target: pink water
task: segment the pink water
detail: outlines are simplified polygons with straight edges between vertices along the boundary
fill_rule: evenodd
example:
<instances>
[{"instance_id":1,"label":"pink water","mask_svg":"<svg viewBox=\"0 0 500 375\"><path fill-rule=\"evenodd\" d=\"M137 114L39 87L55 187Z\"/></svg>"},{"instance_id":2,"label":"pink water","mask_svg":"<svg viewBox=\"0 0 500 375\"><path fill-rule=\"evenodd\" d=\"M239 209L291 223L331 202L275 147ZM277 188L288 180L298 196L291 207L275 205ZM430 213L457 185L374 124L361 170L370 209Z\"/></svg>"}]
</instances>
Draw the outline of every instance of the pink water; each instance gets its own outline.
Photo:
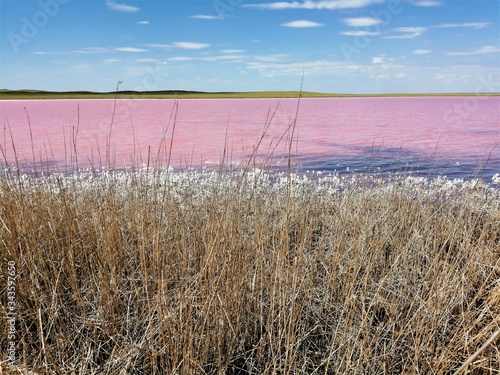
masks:
<instances>
[{"instance_id":1,"label":"pink water","mask_svg":"<svg viewBox=\"0 0 500 375\"><path fill-rule=\"evenodd\" d=\"M216 167L222 158L236 165L244 163L256 148L259 163L268 155L274 156L268 161L276 166L286 164L287 155L292 152L292 161L303 168L340 172L371 167L372 171L406 169L426 174L432 168L448 175L463 177L479 171L487 176L500 172L500 97L414 97L407 98L303 98L298 106L298 99L252 99L116 100L96 100L42 100L0 101L1 125L0 142L2 167L17 165L25 169L69 170L68 168L111 165L115 168L125 168L143 163L179 167L207 165ZM293 128L293 142L289 148Z\"/></svg>"}]
</instances>

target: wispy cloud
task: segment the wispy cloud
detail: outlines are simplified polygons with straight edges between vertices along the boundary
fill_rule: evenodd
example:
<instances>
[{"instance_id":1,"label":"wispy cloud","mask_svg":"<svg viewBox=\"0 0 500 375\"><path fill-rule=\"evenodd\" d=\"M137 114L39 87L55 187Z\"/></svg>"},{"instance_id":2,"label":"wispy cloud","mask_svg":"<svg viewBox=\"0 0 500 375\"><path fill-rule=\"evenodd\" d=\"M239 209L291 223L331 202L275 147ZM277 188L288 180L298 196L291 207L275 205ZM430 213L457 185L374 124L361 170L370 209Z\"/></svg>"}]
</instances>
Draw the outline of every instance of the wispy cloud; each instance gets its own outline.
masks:
<instances>
[{"instance_id":1,"label":"wispy cloud","mask_svg":"<svg viewBox=\"0 0 500 375\"><path fill-rule=\"evenodd\" d=\"M432 52L431 50L423 49L417 49L419 50L414 50L412 53L416 55L422 55L431 54Z\"/></svg>"},{"instance_id":2,"label":"wispy cloud","mask_svg":"<svg viewBox=\"0 0 500 375\"><path fill-rule=\"evenodd\" d=\"M201 58L202 61L221 61L236 62L243 61L243 60L245 56L241 55L231 54L227 54L223 55L212 56Z\"/></svg>"},{"instance_id":3,"label":"wispy cloud","mask_svg":"<svg viewBox=\"0 0 500 375\"><path fill-rule=\"evenodd\" d=\"M290 56L287 54L274 54L272 55L265 55L253 56L254 59L258 61L267 62L275 62L285 60Z\"/></svg>"},{"instance_id":4,"label":"wispy cloud","mask_svg":"<svg viewBox=\"0 0 500 375\"><path fill-rule=\"evenodd\" d=\"M350 74L366 74L366 77L373 80L403 79L406 75L403 67L390 63L385 63L385 61L381 61L374 64L355 64L348 62L317 60L318 61L295 62L290 63L286 62L259 62L253 61L247 62L247 69L257 71L263 76L267 77L288 76L299 76L303 74L310 76L318 76L325 75L329 77L335 76L344 77Z\"/></svg>"},{"instance_id":5,"label":"wispy cloud","mask_svg":"<svg viewBox=\"0 0 500 375\"><path fill-rule=\"evenodd\" d=\"M379 4L384 2L384 0L305 0L303 1L298 1L286 2L286 1L255 4L251 4L241 5L244 7L273 10L296 9L302 9L319 10L324 9L328 10L345 9L351 9L362 8L374 4Z\"/></svg>"},{"instance_id":6,"label":"wispy cloud","mask_svg":"<svg viewBox=\"0 0 500 375\"><path fill-rule=\"evenodd\" d=\"M369 75L369 78L373 80L380 81L388 80L401 79L406 77L408 76L404 73L399 73L395 74L388 72L384 72L380 73L374 73Z\"/></svg>"},{"instance_id":7,"label":"wispy cloud","mask_svg":"<svg viewBox=\"0 0 500 375\"><path fill-rule=\"evenodd\" d=\"M406 71L406 67L393 63L391 58L380 56L373 58L371 64L360 64L344 61L334 61L322 60L298 62L283 62L277 61L273 62L255 61L250 61L246 63L247 69L259 72L262 76L271 78L281 76L300 76L304 74L308 76L327 77L331 80L333 76L344 77L351 75L364 75L366 79L375 81L384 80L390 80L399 81L411 75Z\"/></svg>"},{"instance_id":8,"label":"wispy cloud","mask_svg":"<svg viewBox=\"0 0 500 375\"><path fill-rule=\"evenodd\" d=\"M394 64L394 58L390 58L385 56L375 56L377 57L373 57L371 61L372 64L381 64L384 68L393 67L397 67L399 68L400 66Z\"/></svg>"},{"instance_id":9,"label":"wispy cloud","mask_svg":"<svg viewBox=\"0 0 500 375\"><path fill-rule=\"evenodd\" d=\"M403 70L403 66L395 64L395 59L390 57L382 56L374 56L371 61L372 65L370 68L365 68L367 71L374 67L374 72L384 72L381 74L387 75L387 74L391 75L399 71Z\"/></svg>"},{"instance_id":10,"label":"wispy cloud","mask_svg":"<svg viewBox=\"0 0 500 375\"><path fill-rule=\"evenodd\" d=\"M286 76L290 75L299 76L305 72L306 75L317 74L332 74L349 71L355 70L356 66L352 64L337 62L322 61L289 63L265 62L257 62L253 61L247 63L247 68L258 72L265 77Z\"/></svg>"},{"instance_id":11,"label":"wispy cloud","mask_svg":"<svg viewBox=\"0 0 500 375\"><path fill-rule=\"evenodd\" d=\"M110 0L106 2L107 7L110 9L117 11L131 13L136 12L140 10L141 9L137 7L124 4L119 4L114 2Z\"/></svg>"},{"instance_id":12,"label":"wispy cloud","mask_svg":"<svg viewBox=\"0 0 500 375\"><path fill-rule=\"evenodd\" d=\"M399 27L392 30L400 34L398 35L391 35L383 37L386 39L410 39L415 38L421 35L425 32L430 29L443 28L466 28L481 29L489 26L489 22L470 22L466 23L448 23L435 25L427 27Z\"/></svg>"},{"instance_id":13,"label":"wispy cloud","mask_svg":"<svg viewBox=\"0 0 500 375\"><path fill-rule=\"evenodd\" d=\"M246 50L238 49L224 49L219 52L224 53L231 54L238 53L244 53L245 51Z\"/></svg>"},{"instance_id":14,"label":"wispy cloud","mask_svg":"<svg viewBox=\"0 0 500 375\"><path fill-rule=\"evenodd\" d=\"M194 60L194 58L190 57L182 56L178 56L176 57L166 58L165 61L175 62L188 61Z\"/></svg>"},{"instance_id":15,"label":"wispy cloud","mask_svg":"<svg viewBox=\"0 0 500 375\"><path fill-rule=\"evenodd\" d=\"M207 48L211 46L211 44L194 42L174 42L173 45L175 47L183 49L194 49L192 50Z\"/></svg>"},{"instance_id":16,"label":"wispy cloud","mask_svg":"<svg viewBox=\"0 0 500 375\"><path fill-rule=\"evenodd\" d=\"M466 51L448 52L447 55L450 56L461 56L480 55L494 53L500 53L500 48L493 46L485 46L474 50Z\"/></svg>"},{"instance_id":17,"label":"wispy cloud","mask_svg":"<svg viewBox=\"0 0 500 375\"><path fill-rule=\"evenodd\" d=\"M197 19L210 20L217 20L222 18L217 16L211 15L195 15L190 17L191 18Z\"/></svg>"},{"instance_id":18,"label":"wispy cloud","mask_svg":"<svg viewBox=\"0 0 500 375\"><path fill-rule=\"evenodd\" d=\"M481 29L486 27L490 24L487 22L476 22L472 23L458 23L446 24L442 24L434 26L436 28L447 28L466 27L470 27L476 29Z\"/></svg>"},{"instance_id":19,"label":"wispy cloud","mask_svg":"<svg viewBox=\"0 0 500 375\"><path fill-rule=\"evenodd\" d=\"M114 50L114 49L99 47L88 47L90 48L86 48L79 50L73 51L73 53L89 54L102 53L106 53L113 52Z\"/></svg>"},{"instance_id":20,"label":"wispy cloud","mask_svg":"<svg viewBox=\"0 0 500 375\"><path fill-rule=\"evenodd\" d=\"M68 55L72 53L70 52L52 51L51 51L34 51L33 54L38 55Z\"/></svg>"},{"instance_id":21,"label":"wispy cloud","mask_svg":"<svg viewBox=\"0 0 500 375\"><path fill-rule=\"evenodd\" d=\"M132 53L147 52L147 49L131 47L89 47L78 50L68 51L39 51L33 52L33 54L42 55L60 55L81 54L102 54L120 52L127 52Z\"/></svg>"},{"instance_id":22,"label":"wispy cloud","mask_svg":"<svg viewBox=\"0 0 500 375\"><path fill-rule=\"evenodd\" d=\"M399 35L394 35L383 37L386 39L410 39L415 38L423 34L428 28L424 27L399 27L394 29L395 32L400 33Z\"/></svg>"},{"instance_id":23,"label":"wispy cloud","mask_svg":"<svg viewBox=\"0 0 500 375\"><path fill-rule=\"evenodd\" d=\"M343 19L344 23L345 23L349 26L354 27L367 27L376 25L381 23L381 20L379 19L374 18L370 17L360 17L356 18L347 18Z\"/></svg>"},{"instance_id":24,"label":"wispy cloud","mask_svg":"<svg viewBox=\"0 0 500 375\"><path fill-rule=\"evenodd\" d=\"M169 49L173 48L173 46L169 44L160 44L154 43L152 44L146 44L147 47L158 49Z\"/></svg>"},{"instance_id":25,"label":"wispy cloud","mask_svg":"<svg viewBox=\"0 0 500 375\"><path fill-rule=\"evenodd\" d=\"M135 59L134 62L143 63L155 63L159 61L157 59L147 58L142 58L140 59Z\"/></svg>"},{"instance_id":26,"label":"wispy cloud","mask_svg":"<svg viewBox=\"0 0 500 375\"><path fill-rule=\"evenodd\" d=\"M361 28L363 27L366 28L380 24L381 20L375 18L369 17L359 17L355 18L344 18L343 21L345 24L352 27ZM340 34L348 36L360 37L365 36L376 36L382 33L379 31L370 31L366 29L362 30L358 29L359 30L354 30L344 31L340 32Z\"/></svg>"},{"instance_id":27,"label":"wispy cloud","mask_svg":"<svg viewBox=\"0 0 500 375\"><path fill-rule=\"evenodd\" d=\"M361 36L375 36L380 35L380 32L374 32L362 30L356 30L354 31L345 31L341 32L342 35L351 36L356 36L354 37Z\"/></svg>"},{"instance_id":28,"label":"wispy cloud","mask_svg":"<svg viewBox=\"0 0 500 375\"><path fill-rule=\"evenodd\" d=\"M433 7L442 5L442 3L441 1L433 0L416 0L412 1L413 6L414 5L424 7Z\"/></svg>"},{"instance_id":29,"label":"wispy cloud","mask_svg":"<svg viewBox=\"0 0 500 375\"><path fill-rule=\"evenodd\" d=\"M144 25L148 25L149 23L149 21L145 20L141 21L138 21L137 24Z\"/></svg>"},{"instance_id":30,"label":"wispy cloud","mask_svg":"<svg viewBox=\"0 0 500 375\"><path fill-rule=\"evenodd\" d=\"M72 53L81 54L100 54L105 53L124 52L137 53L141 52L145 52L149 51L146 49L131 47L120 47L116 48L116 47L111 48L95 47L88 47L90 48L86 48L79 50L72 51Z\"/></svg>"},{"instance_id":31,"label":"wispy cloud","mask_svg":"<svg viewBox=\"0 0 500 375\"><path fill-rule=\"evenodd\" d=\"M148 44L145 46L152 48L165 50L169 50L175 48L188 49L195 50L200 49L207 48L211 46L212 45L207 43L189 42L175 42L171 44Z\"/></svg>"},{"instance_id":32,"label":"wispy cloud","mask_svg":"<svg viewBox=\"0 0 500 375\"><path fill-rule=\"evenodd\" d=\"M296 28L304 28L319 27L324 26L323 24L312 21L304 20L295 20L297 21L292 21L285 23L281 24L281 26Z\"/></svg>"},{"instance_id":33,"label":"wispy cloud","mask_svg":"<svg viewBox=\"0 0 500 375\"><path fill-rule=\"evenodd\" d=\"M144 52L148 51L146 49L130 47L121 47L119 48L115 48L114 50L118 52L130 52L135 53L140 52Z\"/></svg>"}]
</instances>

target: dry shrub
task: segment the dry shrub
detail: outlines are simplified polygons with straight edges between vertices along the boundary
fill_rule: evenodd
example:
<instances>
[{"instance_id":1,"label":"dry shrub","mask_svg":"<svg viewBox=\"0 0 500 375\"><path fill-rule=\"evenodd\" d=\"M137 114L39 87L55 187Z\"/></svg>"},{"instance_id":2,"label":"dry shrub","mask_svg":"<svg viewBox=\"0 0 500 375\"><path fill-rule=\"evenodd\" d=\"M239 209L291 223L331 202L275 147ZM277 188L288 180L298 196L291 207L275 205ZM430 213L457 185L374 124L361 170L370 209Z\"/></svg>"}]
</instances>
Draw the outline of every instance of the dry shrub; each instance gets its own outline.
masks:
<instances>
[{"instance_id":1,"label":"dry shrub","mask_svg":"<svg viewBox=\"0 0 500 375\"><path fill-rule=\"evenodd\" d=\"M16 263L15 367L2 363L3 372L65 374L339 374L452 373L500 326L500 224L499 191L478 181L427 180L407 177L379 180L369 177L316 176L312 179L291 174L271 175L257 169L234 173L150 171L104 172L97 176L78 174L34 179L4 175L0 181L1 320L0 346L5 353L9 344L7 314L7 261ZM497 339L467 369L475 374L498 374L500 359Z\"/></svg>"}]
</instances>

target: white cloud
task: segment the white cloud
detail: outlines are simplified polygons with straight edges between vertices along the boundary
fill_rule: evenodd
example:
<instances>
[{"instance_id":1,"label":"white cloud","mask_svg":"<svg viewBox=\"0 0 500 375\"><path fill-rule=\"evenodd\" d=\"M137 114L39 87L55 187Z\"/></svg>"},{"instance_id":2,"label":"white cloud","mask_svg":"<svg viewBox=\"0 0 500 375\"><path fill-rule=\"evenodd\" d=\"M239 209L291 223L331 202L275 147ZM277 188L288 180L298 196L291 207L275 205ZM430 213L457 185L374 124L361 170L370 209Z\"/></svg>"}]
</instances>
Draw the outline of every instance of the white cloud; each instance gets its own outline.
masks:
<instances>
[{"instance_id":1,"label":"white cloud","mask_svg":"<svg viewBox=\"0 0 500 375\"><path fill-rule=\"evenodd\" d=\"M206 48L211 46L211 44L204 43L190 42L175 42L171 44L147 44L146 46L153 48L165 50L169 50L173 48L190 49L194 50Z\"/></svg>"},{"instance_id":2,"label":"white cloud","mask_svg":"<svg viewBox=\"0 0 500 375\"><path fill-rule=\"evenodd\" d=\"M375 65L379 65L381 68L386 69L391 69L400 68L402 67L394 63L395 59L396 58L392 58L383 56L376 56L372 58L371 63Z\"/></svg>"},{"instance_id":3,"label":"white cloud","mask_svg":"<svg viewBox=\"0 0 500 375\"><path fill-rule=\"evenodd\" d=\"M431 52L431 50L423 49L417 49L419 50L415 50L411 53L418 55L423 55L430 54Z\"/></svg>"},{"instance_id":4,"label":"white cloud","mask_svg":"<svg viewBox=\"0 0 500 375\"><path fill-rule=\"evenodd\" d=\"M346 18L342 20L349 26L356 27L366 27L376 25L381 23L382 22L378 19L370 17L360 17L356 18Z\"/></svg>"},{"instance_id":5,"label":"white cloud","mask_svg":"<svg viewBox=\"0 0 500 375\"><path fill-rule=\"evenodd\" d=\"M493 46L486 46L474 50L468 51L448 52L447 55L450 56L463 56L478 55L494 53L500 53L500 48Z\"/></svg>"},{"instance_id":6,"label":"white cloud","mask_svg":"<svg viewBox=\"0 0 500 375\"><path fill-rule=\"evenodd\" d=\"M465 27L477 29L481 29L488 26L490 24L486 22L471 22L467 23L452 23L440 24L432 26L426 27L399 27L394 29L395 32L400 33L399 35L392 35L383 37L386 39L410 39L418 37L428 30L438 28L454 28Z\"/></svg>"},{"instance_id":7,"label":"white cloud","mask_svg":"<svg viewBox=\"0 0 500 375\"><path fill-rule=\"evenodd\" d=\"M243 59L245 57L242 55L236 55L230 54L226 54L224 55L214 56L201 58L201 60L206 61L226 61L237 62Z\"/></svg>"},{"instance_id":8,"label":"white cloud","mask_svg":"<svg viewBox=\"0 0 500 375\"><path fill-rule=\"evenodd\" d=\"M147 58L143 58L141 59L137 59L133 60L136 62L143 63L157 63L158 61L157 59Z\"/></svg>"},{"instance_id":9,"label":"white cloud","mask_svg":"<svg viewBox=\"0 0 500 375\"><path fill-rule=\"evenodd\" d=\"M195 15L190 17L190 18L199 19L208 20L212 20L221 19L221 17L210 15Z\"/></svg>"},{"instance_id":10,"label":"white cloud","mask_svg":"<svg viewBox=\"0 0 500 375\"><path fill-rule=\"evenodd\" d=\"M66 55L71 54L71 52L67 52L53 51L36 51L32 53L36 55Z\"/></svg>"},{"instance_id":11,"label":"white cloud","mask_svg":"<svg viewBox=\"0 0 500 375\"><path fill-rule=\"evenodd\" d=\"M402 34L398 35L395 35L383 37L386 39L410 39L415 38L423 34L428 28L424 27L398 27L393 30L397 32Z\"/></svg>"},{"instance_id":12,"label":"white cloud","mask_svg":"<svg viewBox=\"0 0 500 375\"><path fill-rule=\"evenodd\" d=\"M134 53L141 52L145 52L148 50L144 49L131 47L119 47L121 48L116 48L113 50L120 52L130 52Z\"/></svg>"},{"instance_id":13,"label":"white cloud","mask_svg":"<svg viewBox=\"0 0 500 375\"><path fill-rule=\"evenodd\" d=\"M223 53L227 53L229 54L238 53L242 53L246 51L239 49L224 49L219 52Z\"/></svg>"},{"instance_id":14,"label":"white cloud","mask_svg":"<svg viewBox=\"0 0 500 375\"><path fill-rule=\"evenodd\" d=\"M303 1L296 1L288 2L284 1L280 2L274 2L258 4L251 4L243 5L243 7L249 7L253 8L274 10L293 9L317 9L319 10L324 9L329 10L362 8L374 4L379 4L384 2L384 0L305 0Z\"/></svg>"},{"instance_id":15,"label":"white cloud","mask_svg":"<svg viewBox=\"0 0 500 375\"><path fill-rule=\"evenodd\" d=\"M436 28L446 28L465 27L471 27L477 29L481 29L488 26L490 24L487 22L476 22L472 23L468 23L450 24L442 24L434 26Z\"/></svg>"},{"instance_id":16,"label":"white cloud","mask_svg":"<svg viewBox=\"0 0 500 375\"><path fill-rule=\"evenodd\" d=\"M81 50L77 50L73 51L73 53L82 54L92 54L103 53L124 52L130 52L134 53L141 52L147 52L148 50L140 48L130 47L107 48L99 47L88 47L90 48L85 48Z\"/></svg>"},{"instance_id":17,"label":"white cloud","mask_svg":"<svg viewBox=\"0 0 500 375\"><path fill-rule=\"evenodd\" d=\"M102 53L108 53L112 51L111 49L99 47L88 47L90 48L85 48L81 50L72 51L75 53L87 54Z\"/></svg>"},{"instance_id":18,"label":"white cloud","mask_svg":"<svg viewBox=\"0 0 500 375\"><path fill-rule=\"evenodd\" d=\"M190 61L195 59L191 57L179 56L178 56L176 57L166 58L165 61L177 62L184 61Z\"/></svg>"},{"instance_id":19,"label":"white cloud","mask_svg":"<svg viewBox=\"0 0 500 375\"><path fill-rule=\"evenodd\" d=\"M266 62L275 62L283 60L288 58L290 56L286 54L275 54L273 55L268 55L254 56L254 59L259 61Z\"/></svg>"},{"instance_id":20,"label":"white cloud","mask_svg":"<svg viewBox=\"0 0 500 375\"><path fill-rule=\"evenodd\" d=\"M441 1L431 0L415 0L411 3L414 5L424 7L431 7L443 5Z\"/></svg>"},{"instance_id":21,"label":"white cloud","mask_svg":"<svg viewBox=\"0 0 500 375\"><path fill-rule=\"evenodd\" d=\"M344 74L348 71L356 70L356 65L345 62L332 62L319 60L321 61L294 63L262 62L248 62L247 67L248 69L257 71L264 76L269 77L293 75L300 76L304 71L306 75L317 74Z\"/></svg>"},{"instance_id":22,"label":"white cloud","mask_svg":"<svg viewBox=\"0 0 500 375\"><path fill-rule=\"evenodd\" d=\"M154 44L147 44L146 46L153 48L162 49L170 49L174 46L167 44L158 44L152 43Z\"/></svg>"},{"instance_id":23,"label":"white cloud","mask_svg":"<svg viewBox=\"0 0 500 375\"><path fill-rule=\"evenodd\" d=\"M471 89L465 91L472 91L477 90L483 92L491 92L498 91L497 88L500 88L495 82L500 82L498 79L500 78L498 68L492 67L486 67L479 65L472 64L470 65L452 65L445 68L436 69L432 77L437 81L441 81L447 83L466 83L470 84ZM483 77L487 79L479 81L477 77Z\"/></svg>"},{"instance_id":24,"label":"white cloud","mask_svg":"<svg viewBox=\"0 0 500 375\"><path fill-rule=\"evenodd\" d=\"M174 42L173 45L175 47L183 49L201 49L206 48L211 46L211 45L206 43L188 42Z\"/></svg>"},{"instance_id":25,"label":"white cloud","mask_svg":"<svg viewBox=\"0 0 500 375\"><path fill-rule=\"evenodd\" d=\"M406 74L402 73L394 73L382 71L383 72L373 72L375 73L369 75L370 79L378 81L382 80L390 80L406 78L407 76Z\"/></svg>"},{"instance_id":26,"label":"white cloud","mask_svg":"<svg viewBox=\"0 0 500 375\"><path fill-rule=\"evenodd\" d=\"M131 13L136 12L140 10L140 8L124 4L117 4L110 0L108 0L106 3L106 4L108 8L116 11L125 12Z\"/></svg>"},{"instance_id":27,"label":"white cloud","mask_svg":"<svg viewBox=\"0 0 500 375\"><path fill-rule=\"evenodd\" d=\"M380 35L380 32L374 32L359 30L355 30L357 31L345 31L341 32L342 35L351 36L373 36Z\"/></svg>"},{"instance_id":28,"label":"white cloud","mask_svg":"<svg viewBox=\"0 0 500 375\"><path fill-rule=\"evenodd\" d=\"M371 80L372 79L379 80L388 80L392 78L393 77L389 74L385 73L380 73L378 74L374 74L370 75Z\"/></svg>"},{"instance_id":29,"label":"white cloud","mask_svg":"<svg viewBox=\"0 0 500 375\"><path fill-rule=\"evenodd\" d=\"M297 21L293 21L281 24L281 26L297 28L307 28L324 26L323 24L311 21L305 20L295 20Z\"/></svg>"},{"instance_id":30,"label":"white cloud","mask_svg":"<svg viewBox=\"0 0 500 375\"><path fill-rule=\"evenodd\" d=\"M319 60L317 61L295 62L258 62L252 61L247 63L247 69L256 71L265 77L292 76L301 76L303 73L308 76L324 76L331 80L333 76L343 77L350 76L355 76L359 77L364 75L368 78L373 80L390 79L400 79L409 75L404 71L405 67L389 63L385 64L355 64L351 62L343 61L331 61Z\"/></svg>"},{"instance_id":31,"label":"white cloud","mask_svg":"<svg viewBox=\"0 0 500 375\"><path fill-rule=\"evenodd\" d=\"M138 21L137 24L144 25L150 24L149 23L149 21L145 20L141 21Z\"/></svg>"}]
</instances>

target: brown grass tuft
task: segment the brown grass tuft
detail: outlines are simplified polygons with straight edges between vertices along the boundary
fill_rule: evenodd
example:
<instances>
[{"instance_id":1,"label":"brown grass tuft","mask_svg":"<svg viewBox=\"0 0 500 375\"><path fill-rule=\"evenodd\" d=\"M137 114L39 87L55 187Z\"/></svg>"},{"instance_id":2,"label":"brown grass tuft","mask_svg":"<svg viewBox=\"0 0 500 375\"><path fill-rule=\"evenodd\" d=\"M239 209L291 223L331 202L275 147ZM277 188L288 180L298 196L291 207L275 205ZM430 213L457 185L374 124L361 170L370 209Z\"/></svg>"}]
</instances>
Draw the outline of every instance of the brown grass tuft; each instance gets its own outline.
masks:
<instances>
[{"instance_id":1,"label":"brown grass tuft","mask_svg":"<svg viewBox=\"0 0 500 375\"><path fill-rule=\"evenodd\" d=\"M1 366L4 373L85 374L405 374L452 373L477 350L500 325L500 214L498 190L475 182L428 181L403 177L388 181L342 179L337 176L311 179L294 175L269 175L257 169L234 174L190 172L162 171L108 172L96 177L76 174L66 177L55 175L39 180L4 176L0 180L0 301L0 347L5 354L11 340L15 346L14 368L5 360ZM495 375L500 367L499 346L496 339L468 366L469 373ZM9 340L8 287L8 264L15 264L15 336Z\"/></svg>"}]
</instances>

